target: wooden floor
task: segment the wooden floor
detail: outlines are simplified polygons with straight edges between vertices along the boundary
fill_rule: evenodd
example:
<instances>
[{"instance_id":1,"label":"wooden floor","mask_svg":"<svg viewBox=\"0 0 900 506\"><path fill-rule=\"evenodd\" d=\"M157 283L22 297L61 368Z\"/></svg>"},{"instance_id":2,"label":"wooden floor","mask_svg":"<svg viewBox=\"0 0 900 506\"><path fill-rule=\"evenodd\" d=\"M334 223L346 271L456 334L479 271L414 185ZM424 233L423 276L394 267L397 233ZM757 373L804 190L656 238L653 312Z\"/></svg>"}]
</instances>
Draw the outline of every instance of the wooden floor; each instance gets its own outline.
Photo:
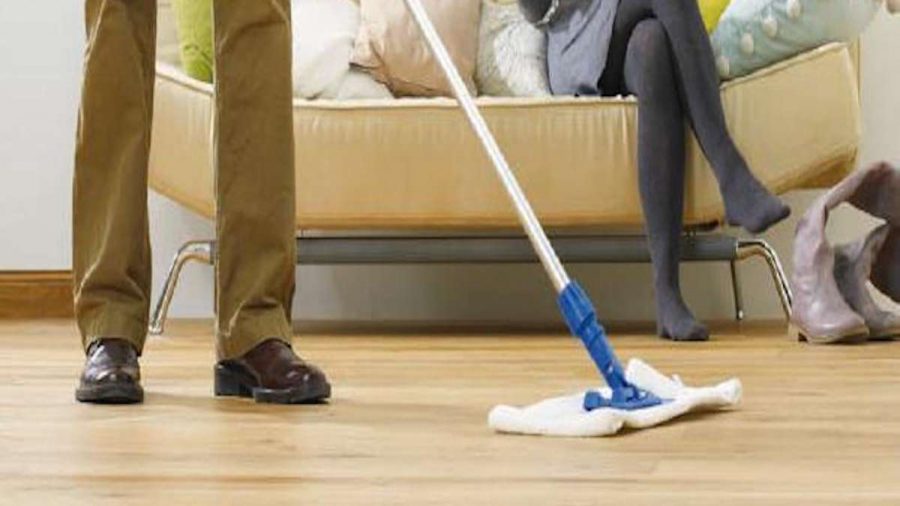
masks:
<instances>
[{"instance_id":1,"label":"wooden floor","mask_svg":"<svg viewBox=\"0 0 900 506\"><path fill-rule=\"evenodd\" d=\"M737 374L745 383L745 403L736 411L693 417L650 430L608 439L578 440L496 435L486 428L486 413L496 403L527 403L599 382L578 344L564 336L480 335L326 335L302 336L298 342L303 353L328 371L336 388L332 405L311 407L265 406L211 398L212 341L207 323L173 323L166 338L150 341L143 363L147 403L130 407L91 406L74 403L73 390L82 358L71 322L37 322L0 322L0 504L83 505L126 504L173 505L512 504L516 505L755 504L900 504L900 342L848 347L813 347L793 342L780 327L747 328L717 333L714 343L677 345L642 335L615 336L614 343L623 358L639 355L666 372L678 372L686 382L712 382Z\"/></svg>"}]
</instances>

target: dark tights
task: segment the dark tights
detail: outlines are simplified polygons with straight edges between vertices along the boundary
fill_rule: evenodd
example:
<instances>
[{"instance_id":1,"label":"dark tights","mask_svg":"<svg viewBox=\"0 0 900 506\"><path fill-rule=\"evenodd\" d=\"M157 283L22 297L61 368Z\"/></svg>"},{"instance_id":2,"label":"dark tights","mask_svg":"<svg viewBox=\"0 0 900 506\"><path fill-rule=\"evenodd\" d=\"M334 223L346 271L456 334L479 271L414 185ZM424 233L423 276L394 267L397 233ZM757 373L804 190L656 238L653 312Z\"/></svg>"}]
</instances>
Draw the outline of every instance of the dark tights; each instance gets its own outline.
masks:
<instances>
[{"instance_id":1,"label":"dark tights","mask_svg":"<svg viewBox=\"0 0 900 506\"><path fill-rule=\"evenodd\" d=\"M701 147L713 169L725 204L727 221L755 233L763 231L787 216L790 211L781 201L766 190L752 174L728 132L723 113L713 53L695 0L621 0L610 45L607 66L599 84L605 94L632 93L638 97L639 110L638 155L640 189L654 271L659 335L678 340L704 340L708 338L708 330L696 320L682 299L679 277L680 241L683 225L683 204L685 169L685 117L695 132Z\"/></svg>"}]
</instances>

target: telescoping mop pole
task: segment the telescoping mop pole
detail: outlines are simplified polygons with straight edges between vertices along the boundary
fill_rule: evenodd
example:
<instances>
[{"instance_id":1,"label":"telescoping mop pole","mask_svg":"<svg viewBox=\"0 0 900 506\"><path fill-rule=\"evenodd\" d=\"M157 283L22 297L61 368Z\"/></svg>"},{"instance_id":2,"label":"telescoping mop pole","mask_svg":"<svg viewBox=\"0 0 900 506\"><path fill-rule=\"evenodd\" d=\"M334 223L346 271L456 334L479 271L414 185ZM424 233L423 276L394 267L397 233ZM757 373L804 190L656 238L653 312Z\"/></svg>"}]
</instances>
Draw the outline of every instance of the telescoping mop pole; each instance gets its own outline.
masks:
<instances>
[{"instance_id":1,"label":"telescoping mop pole","mask_svg":"<svg viewBox=\"0 0 900 506\"><path fill-rule=\"evenodd\" d=\"M462 79L446 48L419 0L404 0L450 84L455 97L493 165L514 206L521 224L553 285L558 295L558 304L571 332L581 340L613 393L611 399L605 399L595 392L588 393L585 398L585 409L608 407L630 410L639 409L659 404L664 402L654 395L630 384L626 379L622 367L608 341L605 331L599 322L593 304L580 286L569 278L526 197Z\"/></svg>"}]
</instances>

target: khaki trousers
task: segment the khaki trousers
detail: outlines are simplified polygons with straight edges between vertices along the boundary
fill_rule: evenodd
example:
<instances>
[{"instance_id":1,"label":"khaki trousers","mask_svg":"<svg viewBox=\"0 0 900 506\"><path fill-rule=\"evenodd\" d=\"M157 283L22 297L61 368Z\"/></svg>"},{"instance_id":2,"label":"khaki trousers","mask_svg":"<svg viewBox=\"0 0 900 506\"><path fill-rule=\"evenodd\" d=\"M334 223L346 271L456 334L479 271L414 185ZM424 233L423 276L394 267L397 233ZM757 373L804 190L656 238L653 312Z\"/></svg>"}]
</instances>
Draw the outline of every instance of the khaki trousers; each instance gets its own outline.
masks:
<instances>
[{"instance_id":1,"label":"khaki trousers","mask_svg":"<svg viewBox=\"0 0 900 506\"><path fill-rule=\"evenodd\" d=\"M215 189L217 202L216 331L219 358L236 358L267 338L280 338L290 343L295 260L294 222L295 208L292 117L290 0L214 0L216 68ZM86 0L87 45L76 151L73 205L73 259L76 318L85 348L101 336L125 338L141 350L146 338L151 288L151 256L148 230L147 181L153 107L157 0Z\"/></svg>"}]
</instances>

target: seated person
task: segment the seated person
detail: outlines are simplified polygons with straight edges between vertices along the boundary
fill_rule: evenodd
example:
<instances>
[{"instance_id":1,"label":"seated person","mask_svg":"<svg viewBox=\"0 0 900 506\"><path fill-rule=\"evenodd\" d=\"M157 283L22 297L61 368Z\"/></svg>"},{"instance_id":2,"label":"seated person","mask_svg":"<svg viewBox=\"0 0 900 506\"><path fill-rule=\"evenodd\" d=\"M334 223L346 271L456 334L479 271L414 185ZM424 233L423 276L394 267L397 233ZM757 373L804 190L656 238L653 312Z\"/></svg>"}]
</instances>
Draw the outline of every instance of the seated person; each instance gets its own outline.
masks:
<instances>
[{"instance_id":1,"label":"seated person","mask_svg":"<svg viewBox=\"0 0 900 506\"><path fill-rule=\"evenodd\" d=\"M696 0L519 0L520 6L530 22L546 27L548 35L548 72L553 93L563 95L636 95L638 102L638 158L640 190L654 271L658 332L660 336L680 341L708 340L708 329L697 321L682 299L679 280L680 236L682 232L686 142L685 119L691 126L715 173L725 205L727 223L742 227L752 233L760 233L789 216L790 209L764 187L752 173L728 132L721 103L719 84L713 53Z\"/></svg>"}]
</instances>

